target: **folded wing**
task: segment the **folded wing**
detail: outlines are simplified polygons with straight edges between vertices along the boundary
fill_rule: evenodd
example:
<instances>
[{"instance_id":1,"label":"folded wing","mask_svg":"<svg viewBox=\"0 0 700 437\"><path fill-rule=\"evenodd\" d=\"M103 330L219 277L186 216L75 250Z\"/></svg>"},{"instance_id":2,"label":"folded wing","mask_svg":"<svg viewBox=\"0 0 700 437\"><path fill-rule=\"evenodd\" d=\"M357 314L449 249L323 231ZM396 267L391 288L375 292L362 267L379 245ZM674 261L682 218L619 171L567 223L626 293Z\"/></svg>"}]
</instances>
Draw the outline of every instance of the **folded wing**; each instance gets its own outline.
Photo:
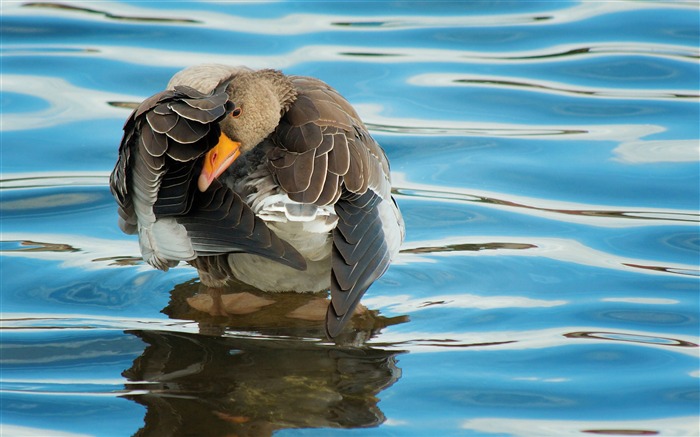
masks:
<instances>
[{"instance_id":1,"label":"folded wing","mask_svg":"<svg viewBox=\"0 0 700 437\"><path fill-rule=\"evenodd\" d=\"M234 191L217 183L203 194L196 189L196 180L201 168L201 157L217 143L220 133L218 122L234 108L222 84L208 95L186 86L177 86L172 90L164 91L145 100L131 115L125 125L117 163L110 177L110 188L117 201L122 231L131 234L138 233L142 254L145 260L155 267L165 269L179 261L234 252L254 253L300 269L305 268L305 262L299 253L287 243L277 237Z\"/></svg>"},{"instance_id":2,"label":"folded wing","mask_svg":"<svg viewBox=\"0 0 700 437\"><path fill-rule=\"evenodd\" d=\"M334 90L320 80L304 77L292 77L298 92L297 99L282 119L272 139L276 146L269 154L269 168L280 185L294 201L314 204L319 206L333 204L339 220L333 235L333 248L331 264L331 300L326 321L328 333L332 337L338 334L351 315L368 287L385 272L403 237L403 227L400 214L391 197L388 160L380 147L372 138L351 105Z\"/></svg>"}]
</instances>

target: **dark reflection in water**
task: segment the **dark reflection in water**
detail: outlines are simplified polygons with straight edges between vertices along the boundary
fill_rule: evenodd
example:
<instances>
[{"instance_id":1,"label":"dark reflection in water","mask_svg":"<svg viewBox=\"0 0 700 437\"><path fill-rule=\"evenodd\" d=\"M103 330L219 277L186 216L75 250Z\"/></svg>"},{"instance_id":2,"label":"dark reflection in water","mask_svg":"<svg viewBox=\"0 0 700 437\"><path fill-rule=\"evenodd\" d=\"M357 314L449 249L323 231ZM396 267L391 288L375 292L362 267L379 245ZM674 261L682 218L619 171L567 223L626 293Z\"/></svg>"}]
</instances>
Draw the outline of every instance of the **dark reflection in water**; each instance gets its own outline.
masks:
<instances>
[{"instance_id":1,"label":"dark reflection in water","mask_svg":"<svg viewBox=\"0 0 700 437\"><path fill-rule=\"evenodd\" d=\"M396 352L365 348L318 347L295 339L262 341L255 339L216 337L171 332L131 331L149 345L143 353L123 374L130 382L125 388L145 392L126 396L147 408L144 427L135 435L142 436L170 435L247 436L266 436L279 429L319 427L348 428L379 426L386 419L377 406L379 393L394 383L402 374L395 361Z\"/></svg>"},{"instance_id":2,"label":"dark reflection in water","mask_svg":"<svg viewBox=\"0 0 700 437\"><path fill-rule=\"evenodd\" d=\"M611 332L604 332L575 332L564 334L567 338L603 340L616 341L658 345L667 346L686 347L697 348L699 345L686 341L677 339L661 337L655 337L643 335Z\"/></svg>"},{"instance_id":3,"label":"dark reflection in water","mask_svg":"<svg viewBox=\"0 0 700 437\"><path fill-rule=\"evenodd\" d=\"M385 53L365 52L340 52L339 55L344 56L367 57L399 57L404 55L397 53Z\"/></svg>"},{"instance_id":4,"label":"dark reflection in water","mask_svg":"<svg viewBox=\"0 0 700 437\"><path fill-rule=\"evenodd\" d=\"M0 253L5 252L14 252L12 251L21 252L77 252L81 250L67 244L43 242L38 242L29 240L17 241L8 240L0 242Z\"/></svg>"},{"instance_id":5,"label":"dark reflection in water","mask_svg":"<svg viewBox=\"0 0 700 437\"><path fill-rule=\"evenodd\" d=\"M473 85L498 86L539 90L546 92L551 92L578 95L595 96L601 96L628 97L628 98L639 97L639 91L635 90L630 92L630 94L625 94L619 90L599 90L583 88L577 89L564 87L548 86L543 84L524 81L504 80L494 78L490 79L456 79L451 82L458 84ZM644 97L648 99L661 98L696 99L699 95L688 93L664 92L645 92Z\"/></svg>"},{"instance_id":6,"label":"dark reflection in water","mask_svg":"<svg viewBox=\"0 0 700 437\"><path fill-rule=\"evenodd\" d=\"M698 223L700 220L700 215L692 213L668 211L661 213L653 211L596 210L585 210L554 208L549 208L525 204L507 200L482 196L475 194L462 193L454 191L440 191L410 188L396 188L392 191L396 194L417 198L435 198L496 205L569 215L608 218L617 218L643 220L662 220Z\"/></svg>"},{"instance_id":7,"label":"dark reflection in water","mask_svg":"<svg viewBox=\"0 0 700 437\"><path fill-rule=\"evenodd\" d=\"M690 276L700 276L700 272L696 270L684 269L674 268L662 266L650 266L628 263L624 263L624 265L637 268L676 274Z\"/></svg>"},{"instance_id":8,"label":"dark reflection in water","mask_svg":"<svg viewBox=\"0 0 700 437\"><path fill-rule=\"evenodd\" d=\"M577 129L553 129L537 127L533 128L487 128L465 127L447 127L394 125L366 122L365 124L371 131L412 135L451 135L458 136L462 135L475 136L512 137L537 136L544 136L577 135L586 134L587 130Z\"/></svg>"},{"instance_id":9,"label":"dark reflection in water","mask_svg":"<svg viewBox=\"0 0 700 437\"><path fill-rule=\"evenodd\" d=\"M334 26L351 27L384 27L391 26L392 23L384 21L355 21L353 22L333 22L330 24Z\"/></svg>"},{"instance_id":10,"label":"dark reflection in water","mask_svg":"<svg viewBox=\"0 0 700 437\"><path fill-rule=\"evenodd\" d=\"M127 109L132 110L137 108L139 104L138 102L132 102L112 101L108 101L107 104L114 107Z\"/></svg>"},{"instance_id":11,"label":"dark reflection in water","mask_svg":"<svg viewBox=\"0 0 700 437\"><path fill-rule=\"evenodd\" d=\"M253 332L262 336L295 338L317 343L327 341L324 324L328 301L327 296L322 293L269 293L261 292L242 284L234 284L224 291L204 287L195 280L190 280L173 288L169 305L161 311L171 318L181 320L193 320L199 324L200 333L211 335L224 335L228 332L234 331ZM378 334L382 328L408 321L408 316L385 317L360 305L348 326L335 340L337 344L358 346Z\"/></svg>"},{"instance_id":12,"label":"dark reflection in water","mask_svg":"<svg viewBox=\"0 0 700 437\"><path fill-rule=\"evenodd\" d=\"M580 432L584 433L602 435L630 436L641 436L658 435L659 432L652 430L636 430L622 429L618 430L612 429L602 429L598 430L583 430Z\"/></svg>"},{"instance_id":13,"label":"dark reflection in water","mask_svg":"<svg viewBox=\"0 0 700 437\"><path fill-rule=\"evenodd\" d=\"M265 436L284 428L350 428L379 426L386 419L377 405L379 393L399 379L402 373L396 365L396 352L361 346L384 326L404 322L406 317L389 319L379 316L375 311L365 310L354 318L350 327L334 345L326 341L322 317L316 317L320 296L285 293L271 296L248 291L250 301L234 301L226 298L244 293L218 294L192 281L174 287L171 293L171 300L163 312L172 318L196 320L200 334L156 331L126 331L142 339L148 346L123 374L129 381L125 388L133 392L126 397L146 407L145 423L136 436L180 435L237 436Z\"/></svg>"},{"instance_id":14,"label":"dark reflection in water","mask_svg":"<svg viewBox=\"0 0 700 437\"><path fill-rule=\"evenodd\" d=\"M468 243L458 244L451 244L439 246L427 246L401 250L402 253L435 253L444 252L467 251L500 250L500 249L515 250L524 250L537 248L535 244L499 242L493 242L491 243L467 244Z\"/></svg>"},{"instance_id":15,"label":"dark reflection in water","mask_svg":"<svg viewBox=\"0 0 700 437\"><path fill-rule=\"evenodd\" d=\"M121 15L95 9L64 4L41 2L31 2L21 5L24 7L57 9L67 11L78 12L101 15L109 19L124 21L141 22L168 23L193 24L201 24L201 21L190 19L179 19L156 17L142 17Z\"/></svg>"}]
</instances>

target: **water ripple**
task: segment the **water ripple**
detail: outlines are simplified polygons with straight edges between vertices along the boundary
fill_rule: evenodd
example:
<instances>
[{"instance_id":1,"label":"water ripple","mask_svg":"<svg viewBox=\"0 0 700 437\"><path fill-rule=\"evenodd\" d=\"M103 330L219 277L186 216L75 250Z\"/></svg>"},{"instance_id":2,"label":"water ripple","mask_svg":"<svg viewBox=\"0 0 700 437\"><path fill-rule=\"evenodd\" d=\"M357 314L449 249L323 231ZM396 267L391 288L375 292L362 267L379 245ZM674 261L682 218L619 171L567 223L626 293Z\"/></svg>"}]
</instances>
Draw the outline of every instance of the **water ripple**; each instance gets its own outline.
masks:
<instances>
[{"instance_id":1,"label":"water ripple","mask_svg":"<svg viewBox=\"0 0 700 437\"><path fill-rule=\"evenodd\" d=\"M420 86L467 86L490 87L508 89L524 89L551 94L623 99L642 100L694 99L699 98L700 94L691 90L659 90L633 89L581 87L577 88L573 86L561 83L531 79L518 81L516 78L487 76L471 76L455 74L435 73L417 75L409 79L408 83Z\"/></svg>"},{"instance_id":2,"label":"water ripple","mask_svg":"<svg viewBox=\"0 0 700 437\"><path fill-rule=\"evenodd\" d=\"M123 21L127 21L143 23L166 23L189 24L202 24L201 21L185 18L178 19L174 18L128 16L116 13L112 13L96 9L89 8L57 3L35 2L23 3L21 7L43 9L54 9L66 12L74 12L100 15L108 19Z\"/></svg>"},{"instance_id":3,"label":"water ripple","mask_svg":"<svg viewBox=\"0 0 700 437\"><path fill-rule=\"evenodd\" d=\"M700 223L700 212L687 210L665 210L649 208L642 209L614 208L595 205L586 205L569 202L560 202L550 199L537 199L502 193L496 193L416 183L407 181L402 173L397 173L395 177L395 193L404 196L451 202L463 202L476 203L496 208L512 208L520 213L553 218L570 222L609 227L648 226L651 221L656 225L676 225L680 223L695 224Z\"/></svg>"},{"instance_id":4,"label":"water ripple","mask_svg":"<svg viewBox=\"0 0 700 437\"><path fill-rule=\"evenodd\" d=\"M3 74L3 91L10 91L25 95L36 97L47 103L48 108L28 113L3 113L3 121L0 127L1 132L38 129L74 122L106 118L124 118L124 111L110 106L105 102L112 101L129 100L137 98L117 93L105 92L74 86L64 79L50 76L39 76ZM56 93L55 89L61 89L62 93Z\"/></svg>"},{"instance_id":5,"label":"water ripple","mask_svg":"<svg viewBox=\"0 0 700 437\"><path fill-rule=\"evenodd\" d=\"M541 437L559 437L563 435L577 435L584 433L595 435L622 436L651 436L656 435L695 436L697 432L697 417L690 416L657 419L653 418L644 418L636 420L587 420L583 421L573 420L566 420L554 421L548 420L526 419L481 418L465 420L460 427L465 430L478 433L491 434L502 434L514 437L527 437L535 434Z\"/></svg>"},{"instance_id":6,"label":"water ripple","mask_svg":"<svg viewBox=\"0 0 700 437\"><path fill-rule=\"evenodd\" d=\"M499 331L463 333L444 333L389 330L379 339L374 339L370 343L379 347L399 347L403 350L407 350L413 353L448 352L450 349L441 349L445 343L453 347L464 347L479 349L487 349L494 348L511 351L551 348L566 346L581 340L596 342L603 344L609 342L620 342L638 346L659 349L663 349L691 357L698 355L698 345L695 338L688 336L677 336L673 338L656 333L636 331L616 332L611 331L601 332L583 327L571 327L572 331L563 332L558 329L529 330L516 332L510 331Z\"/></svg>"},{"instance_id":7,"label":"water ripple","mask_svg":"<svg viewBox=\"0 0 700 437\"><path fill-rule=\"evenodd\" d=\"M466 237L452 236L441 240L417 241L409 242L403 245L396 263L435 263L434 259L438 257L461 256L477 256L482 258L488 256L517 256L540 257L585 266L650 274L663 274L700 277L700 269L695 265L681 264L650 260L633 259L594 249L583 244L579 241L553 238L523 237L510 237L510 244L506 245L500 244L498 251L474 251L474 248L486 247L494 241L504 237L474 236ZM461 250L443 250L444 246L464 248ZM438 250L431 250L437 246Z\"/></svg>"},{"instance_id":8,"label":"water ripple","mask_svg":"<svg viewBox=\"0 0 700 437\"><path fill-rule=\"evenodd\" d=\"M105 186L108 184L109 172L53 172L31 173L15 173L0 179L0 190L9 190L33 188L61 187L66 186Z\"/></svg>"},{"instance_id":9,"label":"water ripple","mask_svg":"<svg viewBox=\"0 0 700 437\"><path fill-rule=\"evenodd\" d=\"M698 31L696 2L509 2L379 2L180 2L27 2L3 2L0 216L1 300L3 431L15 435L86 435L105 428L143 435L258 435L286 428L383 427L378 433L546 435L696 435L698 369L698 162ZM267 309L247 316L215 312L217 294L202 287L190 265L159 273L142 262L136 236L123 235L116 225L117 211L107 186L125 119L139 101L160 90L176 70L192 64L215 62L277 69L324 79L348 98L391 158L396 198L407 225L407 239L396 261L363 298L364 309L350 336L334 344L325 339L321 322L287 317L315 296L281 293Z\"/></svg>"},{"instance_id":10,"label":"water ripple","mask_svg":"<svg viewBox=\"0 0 700 437\"><path fill-rule=\"evenodd\" d=\"M617 341L660 345L678 347L685 347L698 348L697 344L687 341L674 339L670 338L641 335L610 332L575 332L566 334L564 337L580 339L593 339Z\"/></svg>"}]
</instances>

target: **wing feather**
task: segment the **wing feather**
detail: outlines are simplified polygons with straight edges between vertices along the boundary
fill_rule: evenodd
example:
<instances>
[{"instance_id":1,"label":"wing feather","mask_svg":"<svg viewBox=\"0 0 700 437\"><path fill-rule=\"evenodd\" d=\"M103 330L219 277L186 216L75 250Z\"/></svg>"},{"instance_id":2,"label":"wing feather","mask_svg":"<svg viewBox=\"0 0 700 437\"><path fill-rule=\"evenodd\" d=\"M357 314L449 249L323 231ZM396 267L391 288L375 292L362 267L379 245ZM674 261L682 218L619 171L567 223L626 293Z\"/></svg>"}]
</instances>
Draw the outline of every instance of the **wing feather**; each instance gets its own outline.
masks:
<instances>
[{"instance_id":1,"label":"wing feather","mask_svg":"<svg viewBox=\"0 0 700 437\"><path fill-rule=\"evenodd\" d=\"M168 132L174 128L180 118L176 113L170 112L162 114L158 114L152 111L150 111L145 115L149 125L153 131L160 134L164 134Z\"/></svg>"},{"instance_id":2,"label":"wing feather","mask_svg":"<svg viewBox=\"0 0 700 437\"><path fill-rule=\"evenodd\" d=\"M303 153L297 153L293 152L285 153L285 157L276 161L269 161L280 186L288 193L298 193L308 189L314 170L314 148ZM277 168L276 163L285 166Z\"/></svg>"},{"instance_id":3,"label":"wing feather","mask_svg":"<svg viewBox=\"0 0 700 437\"><path fill-rule=\"evenodd\" d=\"M304 258L288 243L278 237L269 228L235 192L215 181L210 189L196 197L192 210L186 215L177 218L177 221L185 227L193 248L198 256L212 256L235 252L253 253L282 263L297 269L305 269L306 265Z\"/></svg>"},{"instance_id":4,"label":"wing feather","mask_svg":"<svg viewBox=\"0 0 700 437\"><path fill-rule=\"evenodd\" d=\"M339 176L329 171L326 175L326 179L323 185L323 189L318 198L315 202L320 205L326 205L335 204L339 198L341 193L341 187L340 180Z\"/></svg>"},{"instance_id":5,"label":"wing feather","mask_svg":"<svg viewBox=\"0 0 700 437\"><path fill-rule=\"evenodd\" d=\"M328 152L329 157L328 168L329 172L339 176L344 176L349 171L350 161L350 157L347 138L345 134L341 132L332 134L333 144L333 148Z\"/></svg>"},{"instance_id":6,"label":"wing feather","mask_svg":"<svg viewBox=\"0 0 700 437\"><path fill-rule=\"evenodd\" d=\"M165 134L170 138L181 144L192 144L202 139L210 130L212 126L208 124L203 124L196 121L188 119L184 117L177 117L177 123Z\"/></svg>"},{"instance_id":7,"label":"wing feather","mask_svg":"<svg viewBox=\"0 0 700 437\"><path fill-rule=\"evenodd\" d=\"M320 80L296 76L293 81L298 93L298 98L284 115L271 139L275 146L268 154L268 167L280 185L293 201L320 206L333 204L339 222L333 232L333 241L331 279L331 300L326 321L328 333L332 337L337 335L351 316L356 306L369 286L385 272L400 243L403 233L400 213L391 199L388 162L382 150L370 135L351 105L334 90ZM388 209L397 210L387 214ZM388 242L386 232L391 235Z\"/></svg>"},{"instance_id":8,"label":"wing feather","mask_svg":"<svg viewBox=\"0 0 700 437\"><path fill-rule=\"evenodd\" d=\"M204 94L189 87L179 86L146 99L130 116L124 126L124 136L120 145L117 163L110 177L110 186L119 206L120 225L125 232L138 233L144 259L157 268L167 269L179 260L191 260L192 256L216 258L232 252L254 253L299 269L305 268L305 261L293 247L281 240L257 217L243 200L229 188L217 182L205 193L196 192L196 177L201 167L201 156L217 142L220 132L218 123L233 107L225 90L225 85L221 85L210 94ZM313 152L310 159L313 166Z\"/></svg>"},{"instance_id":9,"label":"wing feather","mask_svg":"<svg viewBox=\"0 0 700 437\"><path fill-rule=\"evenodd\" d=\"M205 194L196 192L195 181L202 155L216 142L219 134L218 121L232 109L223 84L207 95L186 86L179 86L146 99L127 120L116 166L110 178L110 186L119 206L120 226L128 233L161 217L173 217L172 229L187 237L187 247L169 241L167 245L167 253L198 256L191 263L216 278L230 274L226 259L228 253L243 252L257 254L299 269L305 268L305 261L297 251L268 228L237 193L216 181ZM403 224L398 209L391 198L388 161L381 148L371 137L352 106L332 88L317 79L293 76L291 80L296 90L296 100L287 109L270 139L274 147L268 153L268 167L274 178L291 199L304 204L333 205L339 222L332 233L333 247L331 257L331 299L326 320L327 331L332 338L340 332L369 286L385 272L403 237ZM174 260L158 259L158 248L149 246L139 229L143 252L153 253L152 265L166 269Z\"/></svg>"},{"instance_id":10,"label":"wing feather","mask_svg":"<svg viewBox=\"0 0 700 437\"><path fill-rule=\"evenodd\" d=\"M290 200L291 199L298 202L312 204L318 200L325 186L327 175L327 154L323 154L314 158L310 176L306 189L304 189L297 193L289 193Z\"/></svg>"},{"instance_id":11,"label":"wing feather","mask_svg":"<svg viewBox=\"0 0 700 437\"><path fill-rule=\"evenodd\" d=\"M326 319L326 325L329 336L334 337L339 334L367 289L377 279L382 276L388 267L393 254L386 241L383 222L379 209L379 203L383 200L371 190L367 190L363 195L344 195L336 204L339 221L333 232L333 242L331 278L331 300Z\"/></svg>"},{"instance_id":12,"label":"wing feather","mask_svg":"<svg viewBox=\"0 0 700 437\"><path fill-rule=\"evenodd\" d=\"M207 101L207 99L184 99L181 101L169 103L173 112L187 119L196 121L203 124L213 123L216 120L225 114L226 110L225 105L219 105L209 109L204 109L196 106L193 102L202 101Z\"/></svg>"},{"instance_id":13,"label":"wing feather","mask_svg":"<svg viewBox=\"0 0 700 437\"><path fill-rule=\"evenodd\" d=\"M138 133L139 134L138 139L143 145L145 149L145 155L152 157L161 157L167 151L167 137L154 131L148 124L139 128ZM136 134L135 130L132 134Z\"/></svg>"}]
</instances>

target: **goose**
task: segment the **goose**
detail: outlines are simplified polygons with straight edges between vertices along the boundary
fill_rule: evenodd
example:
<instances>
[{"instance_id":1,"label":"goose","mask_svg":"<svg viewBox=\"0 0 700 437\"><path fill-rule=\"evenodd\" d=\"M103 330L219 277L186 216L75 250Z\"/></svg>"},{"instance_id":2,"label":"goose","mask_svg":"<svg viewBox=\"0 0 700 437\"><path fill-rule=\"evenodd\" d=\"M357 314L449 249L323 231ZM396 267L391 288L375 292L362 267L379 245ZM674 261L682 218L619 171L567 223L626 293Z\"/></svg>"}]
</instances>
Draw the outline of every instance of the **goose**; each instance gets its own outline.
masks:
<instances>
[{"instance_id":1,"label":"goose","mask_svg":"<svg viewBox=\"0 0 700 437\"><path fill-rule=\"evenodd\" d=\"M127 234L137 234L142 258L153 267L165 271L183 261L196 268L202 285L220 290L234 280L266 292L331 292L325 319L326 333L332 338L338 335L349 320L366 290L385 272L404 239L405 229L401 212L391 194L390 166L385 153L372 137L351 104L325 82L311 77L287 75L278 70L207 64L187 68L173 75L165 90L145 99L127 118L115 168L110 176L110 189L117 202L120 229Z\"/></svg>"}]
</instances>

